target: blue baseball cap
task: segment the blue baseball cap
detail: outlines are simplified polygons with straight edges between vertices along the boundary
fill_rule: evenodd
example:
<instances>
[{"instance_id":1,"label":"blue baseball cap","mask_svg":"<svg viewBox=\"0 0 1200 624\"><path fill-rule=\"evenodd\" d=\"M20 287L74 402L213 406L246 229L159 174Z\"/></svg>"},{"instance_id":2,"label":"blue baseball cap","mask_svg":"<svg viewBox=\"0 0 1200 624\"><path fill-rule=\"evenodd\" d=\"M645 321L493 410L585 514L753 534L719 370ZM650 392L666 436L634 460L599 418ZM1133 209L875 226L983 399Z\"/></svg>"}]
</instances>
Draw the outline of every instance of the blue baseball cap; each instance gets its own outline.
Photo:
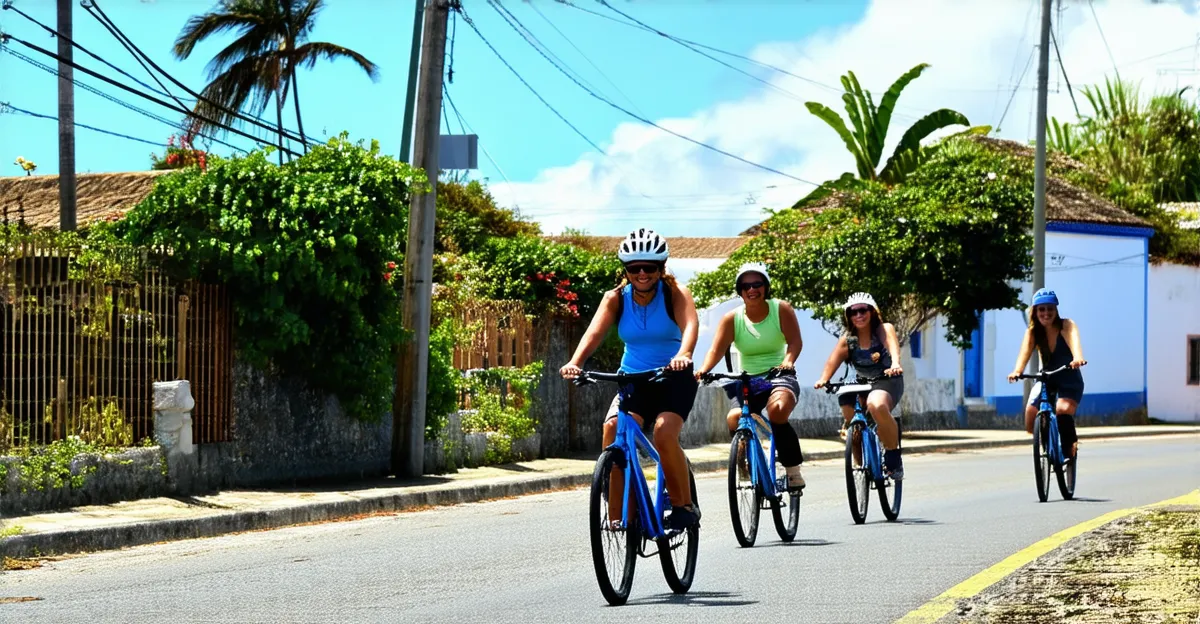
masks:
<instances>
[{"instance_id":1,"label":"blue baseball cap","mask_svg":"<svg viewBox=\"0 0 1200 624\"><path fill-rule=\"evenodd\" d=\"M1043 287L1034 293L1032 303L1035 306L1048 304L1057 306L1059 305L1059 301L1054 291Z\"/></svg>"}]
</instances>

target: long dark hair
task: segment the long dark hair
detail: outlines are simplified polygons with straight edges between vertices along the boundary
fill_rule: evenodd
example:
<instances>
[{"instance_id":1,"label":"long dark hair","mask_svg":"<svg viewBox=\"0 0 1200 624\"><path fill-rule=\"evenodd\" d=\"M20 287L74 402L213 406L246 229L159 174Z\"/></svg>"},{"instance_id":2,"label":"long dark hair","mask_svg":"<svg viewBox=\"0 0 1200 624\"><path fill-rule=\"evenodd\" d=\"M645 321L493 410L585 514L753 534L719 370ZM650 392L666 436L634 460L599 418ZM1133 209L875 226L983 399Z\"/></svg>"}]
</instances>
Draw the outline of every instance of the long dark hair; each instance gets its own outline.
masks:
<instances>
[{"instance_id":1,"label":"long dark hair","mask_svg":"<svg viewBox=\"0 0 1200 624\"><path fill-rule=\"evenodd\" d=\"M1036 310L1037 306L1032 306L1029 311L1030 323L1029 327L1032 332L1037 347L1041 356L1042 361L1045 362L1050 358L1050 347L1046 330L1042 324L1037 319ZM1059 313L1056 305L1055 308L1055 319L1052 324L1061 332L1063 328L1063 319Z\"/></svg>"}]
</instances>

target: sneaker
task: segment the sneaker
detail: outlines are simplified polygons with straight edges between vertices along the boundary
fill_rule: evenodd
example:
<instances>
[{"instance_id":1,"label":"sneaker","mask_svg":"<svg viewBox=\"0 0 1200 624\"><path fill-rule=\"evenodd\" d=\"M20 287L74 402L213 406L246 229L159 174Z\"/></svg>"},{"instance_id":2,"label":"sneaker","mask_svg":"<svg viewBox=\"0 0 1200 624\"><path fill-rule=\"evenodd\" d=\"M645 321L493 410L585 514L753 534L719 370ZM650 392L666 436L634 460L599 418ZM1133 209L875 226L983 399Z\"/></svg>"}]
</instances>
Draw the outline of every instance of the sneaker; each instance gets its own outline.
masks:
<instances>
[{"instance_id":1,"label":"sneaker","mask_svg":"<svg viewBox=\"0 0 1200 624\"><path fill-rule=\"evenodd\" d=\"M698 524L700 517L698 509L693 504L685 507L673 507L668 519L668 528L671 530L683 531L694 525Z\"/></svg>"},{"instance_id":2,"label":"sneaker","mask_svg":"<svg viewBox=\"0 0 1200 624\"><path fill-rule=\"evenodd\" d=\"M788 489L791 490L799 490L807 486L801 472L799 466L787 469Z\"/></svg>"},{"instance_id":3,"label":"sneaker","mask_svg":"<svg viewBox=\"0 0 1200 624\"><path fill-rule=\"evenodd\" d=\"M903 479L903 464L900 449L893 449L891 450L885 450L884 457L884 471L893 481L898 481Z\"/></svg>"}]
</instances>

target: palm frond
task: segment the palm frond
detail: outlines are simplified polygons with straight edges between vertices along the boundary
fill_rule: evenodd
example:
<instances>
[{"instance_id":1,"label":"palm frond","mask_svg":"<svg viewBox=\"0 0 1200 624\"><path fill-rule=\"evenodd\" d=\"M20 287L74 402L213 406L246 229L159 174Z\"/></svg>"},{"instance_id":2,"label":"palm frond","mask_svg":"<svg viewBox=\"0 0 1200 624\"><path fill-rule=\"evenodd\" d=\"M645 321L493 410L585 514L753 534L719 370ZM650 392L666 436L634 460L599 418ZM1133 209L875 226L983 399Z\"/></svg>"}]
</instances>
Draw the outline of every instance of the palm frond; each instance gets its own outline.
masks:
<instances>
[{"instance_id":1,"label":"palm frond","mask_svg":"<svg viewBox=\"0 0 1200 624\"><path fill-rule=\"evenodd\" d=\"M173 45L173 52L177 59L187 59L200 42L211 36L235 30L249 31L262 26L261 16L248 12L211 12L206 14L190 17Z\"/></svg>"},{"instance_id":2,"label":"palm frond","mask_svg":"<svg viewBox=\"0 0 1200 624\"><path fill-rule=\"evenodd\" d=\"M324 42L308 42L296 48L292 55L295 60L292 64L292 68L303 66L311 70L318 60L326 60L349 59L360 67L373 81L377 81L379 76L379 69L377 65L358 52L349 49L335 44Z\"/></svg>"}]
</instances>

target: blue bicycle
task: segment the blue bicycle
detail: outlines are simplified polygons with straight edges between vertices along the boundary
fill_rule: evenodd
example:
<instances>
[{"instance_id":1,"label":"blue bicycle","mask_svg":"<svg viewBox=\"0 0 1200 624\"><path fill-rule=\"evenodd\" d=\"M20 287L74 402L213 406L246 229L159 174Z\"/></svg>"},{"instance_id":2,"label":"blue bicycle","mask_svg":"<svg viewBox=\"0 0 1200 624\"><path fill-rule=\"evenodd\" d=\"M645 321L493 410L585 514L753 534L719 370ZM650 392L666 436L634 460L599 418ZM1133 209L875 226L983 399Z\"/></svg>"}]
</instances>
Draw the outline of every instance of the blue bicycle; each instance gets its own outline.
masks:
<instances>
[{"instance_id":1,"label":"blue bicycle","mask_svg":"<svg viewBox=\"0 0 1200 624\"><path fill-rule=\"evenodd\" d=\"M667 530L664 514L672 508L666 491L664 475L659 455L636 422L624 408L634 381L660 382L668 374L689 374L660 368L637 373L584 371L574 380L577 385L605 381L617 383L620 395L616 439L597 458L590 495L590 529L592 558L601 592L610 605L624 605L631 590L637 556L650 557L657 553L668 585L676 593L687 593L693 582L698 554L699 538L699 522L683 531ZM639 458L639 450L658 468L653 499ZM693 504L698 516L700 512L694 475L688 462L689 484ZM653 541L657 551L647 553L647 546Z\"/></svg>"},{"instance_id":2,"label":"blue bicycle","mask_svg":"<svg viewBox=\"0 0 1200 624\"><path fill-rule=\"evenodd\" d=\"M887 378L879 377L867 379L860 378L855 384L828 382L824 387L827 393L836 393L839 397L846 394L854 394L856 399L853 417L846 427L845 469L847 490L851 514L855 524L863 524L866 520L869 503L869 490L873 487L878 493L881 507L887 520L894 521L898 518L901 505L903 479L894 481L883 471L883 446L876 432L876 424L864 408L863 399L872 389L871 383ZM889 487L893 490L890 503L887 491ZM899 435L900 422L897 418L897 427Z\"/></svg>"},{"instance_id":3,"label":"blue bicycle","mask_svg":"<svg viewBox=\"0 0 1200 624\"><path fill-rule=\"evenodd\" d=\"M776 449L771 428L759 415L752 415L750 409L751 379L755 377L744 371L737 375L721 373L706 373L701 378L706 383L720 379L733 380L742 412L738 426L732 437L728 467L728 488L730 511L735 537L742 547L752 547L756 540L760 511L769 504L777 532L783 542L793 542L798 526L801 491L788 489L786 471L777 461ZM795 375L795 370L772 368L760 378L767 380L783 375ZM760 435L769 440L769 453L765 454ZM788 517L786 523L783 516L783 507L788 507Z\"/></svg>"},{"instance_id":4,"label":"blue bicycle","mask_svg":"<svg viewBox=\"0 0 1200 624\"><path fill-rule=\"evenodd\" d=\"M1022 374L1017 378L1035 380L1038 386L1039 406L1034 425L1033 449L1035 478L1039 502L1046 502L1049 494L1049 480L1052 467L1056 477L1060 493L1066 501L1073 498L1076 481L1077 463L1078 457L1069 460L1062 449L1057 418L1054 407L1057 396L1047 388L1047 382L1051 376L1068 369L1067 365L1053 370L1040 372L1034 375Z\"/></svg>"}]
</instances>

